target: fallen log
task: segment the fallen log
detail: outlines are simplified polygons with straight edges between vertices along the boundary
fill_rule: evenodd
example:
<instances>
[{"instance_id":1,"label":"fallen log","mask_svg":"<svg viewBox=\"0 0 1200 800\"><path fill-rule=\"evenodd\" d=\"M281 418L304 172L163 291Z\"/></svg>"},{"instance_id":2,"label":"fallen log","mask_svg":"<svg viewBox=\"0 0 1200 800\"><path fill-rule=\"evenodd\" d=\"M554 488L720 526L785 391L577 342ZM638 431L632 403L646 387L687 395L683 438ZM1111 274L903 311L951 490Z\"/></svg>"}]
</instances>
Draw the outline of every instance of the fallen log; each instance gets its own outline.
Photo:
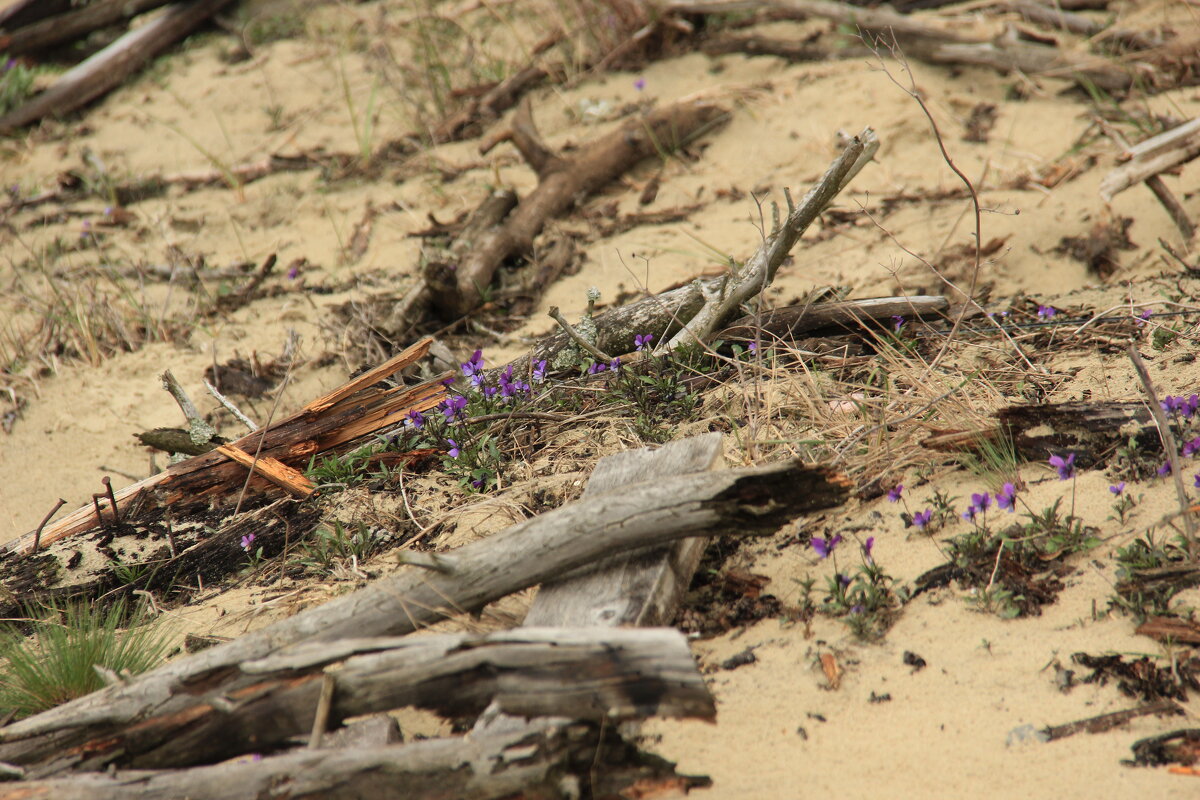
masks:
<instances>
[{"instance_id":1,"label":"fallen log","mask_svg":"<svg viewBox=\"0 0 1200 800\"><path fill-rule=\"evenodd\" d=\"M489 144L493 145L504 139L511 139L540 178L537 188L519 203L502 224L488 231L445 281L456 288L454 297L445 299L441 311L449 317L459 317L478 307L496 271L507 257L530 252L535 238L548 221L611 181L642 160L664 151L671 151L708 129L728 112L707 100L689 98L626 121L611 132L581 147L578 155L566 158L551 153L540 140L532 121L532 113L527 101L520 106L506 135L493 138Z\"/></svg>"},{"instance_id":2,"label":"fallen log","mask_svg":"<svg viewBox=\"0 0 1200 800\"><path fill-rule=\"evenodd\" d=\"M232 692L219 682L207 682L179 696L186 704L139 720L114 736L123 752L122 763L135 768L177 767L211 763L253 751L266 752L284 747L290 738L309 732L325 679L332 679L334 687L326 724L337 725L348 718L406 707L424 708L448 717L474 716L491 704L507 713L527 717L554 716L608 723L655 716L713 719L716 708L681 633L673 629L622 630L553 628L527 628L483 636L469 634L337 640L296 646L239 666L251 684ZM108 739L82 745L94 755L96 747L111 751L118 744Z\"/></svg>"},{"instance_id":3,"label":"fallen log","mask_svg":"<svg viewBox=\"0 0 1200 800\"><path fill-rule=\"evenodd\" d=\"M445 387L437 380L410 387L362 391L424 356L432 340L426 339L282 420L232 442L227 445L249 455L255 465L246 490L260 494L276 484L258 474L257 461L266 457L290 466L305 465L313 455L348 446L378 430L400 423L410 410L424 411L437 405L445 395ZM182 509L207 505L224 496L237 493L246 481L246 467L219 450L184 460L151 477L116 492L113 501L117 518L133 520L146 508L167 506ZM44 545L90 529L104 522L93 505L84 506L42 530L40 542ZM37 532L31 532L0 546L0 555L31 551Z\"/></svg>"},{"instance_id":4,"label":"fallen log","mask_svg":"<svg viewBox=\"0 0 1200 800\"><path fill-rule=\"evenodd\" d=\"M56 779L0 783L0 800L200 800L262 800L267 797L294 800L389 800L400 796L412 800L498 800L505 798L645 797L647 790L686 792L690 788L709 785L707 779L676 775L671 763L642 755L615 732L612 726L578 723L566 726L533 723L530 729L415 742L411 744L330 750L308 749L271 757L247 759L186 770L155 771L129 770L85 774Z\"/></svg>"},{"instance_id":5,"label":"fallen log","mask_svg":"<svg viewBox=\"0 0 1200 800\"><path fill-rule=\"evenodd\" d=\"M303 642L331 642L350 637L401 635L454 614L479 610L489 602L626 549L649 546L716 529L740 535L767 534L801 513L840 504L848 494L850 481L828 468L787 463L664 479L599 495L547 513L450 553L420 554L421 569L407 571L223 645L216 646L46 712L0 729L0 762L35 766L30 774L43 777L75 769L100 769L135 757L121 743L139 721L193 706L189 694L221 687L228 696L255 686L256 676L241 672L241 665Z\"/></svg>"},{"instance_id":6,"label":"fallen log","mask_svg":"<svg viewBox=\"0 0 1200 800\"><path fill-rule=\"evenodd\" d=\"M874 330L892 329L895 317L902 317L907 320L942 320L950 305L944 296L906 296L808 304L773 309L757 315L747 315L735 320L717 334L717 338L727 341L792 341L799 337Z\"/></svg>"},{"instance_id":7,"label":"fallen log","mask_svg":"<svg viewBox=\"0 0 1200 800\"><path fill-rule=\"evenodd\" d=\"M231 0L186 0L172 6L150 22L124 35L114 43L84 61L63 75L47 90L0 118L0 134L6 134L50 115L62 115L77 109L117 87L127 78L176 41L185 36L202 22L228 4Z\"/></svg>"}]
</instances>

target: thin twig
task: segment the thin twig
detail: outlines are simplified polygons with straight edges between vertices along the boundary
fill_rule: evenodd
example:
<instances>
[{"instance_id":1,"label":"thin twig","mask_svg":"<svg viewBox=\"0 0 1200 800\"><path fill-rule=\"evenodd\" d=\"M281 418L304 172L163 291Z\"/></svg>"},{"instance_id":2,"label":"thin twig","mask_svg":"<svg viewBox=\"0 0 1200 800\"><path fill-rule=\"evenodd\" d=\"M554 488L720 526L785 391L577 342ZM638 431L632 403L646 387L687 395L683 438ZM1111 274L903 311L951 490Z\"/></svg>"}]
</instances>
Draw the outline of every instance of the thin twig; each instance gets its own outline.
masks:
<instances>
[{"instance_id":1,"label":"thin twig","mask_svg":"<svg viewBox=\"0 0 1200 800\"><path fill-rule=\"evenodd\" d=\"M252 432L258 430L258 426L234 404L227 398L211 383L206 380L204 382L207 389L219 403L228 410Z\"/></svg>"},{"instance_id":2,"label":"thin twig","mask_svg":"<svg viewBox=\"0 0 1200 800\"><path fill-rule=\"evenodd\" d=\"M308 746L309 749L318 749L321 745L322 739L328 725L335 688L335 680L332 672L326 671L323 676L322 684Z\"/></svg>"},{"instance_id":3,"label":"thin twig","mask_svg":"<svg viewBox=\"0 0 1200 800\"><path fill-rule=\"evenodd\" d=\"M559 309L556 305L550 309L548 313L574 342L598 360L607 363L614 359L597 348L581 336L562 315Z\"/></svg>"},{"instance_id":4,"label":"thin twig","mask_svg":"<svg viewBox=\"0 0 1200 800\"><path fill-rule=\"evenodd\" d=\"M1167 455L1176 489L1188 542L1189 558L1194 563L1197 559L1197 546L1195 521L1189 512L1192 505L1188 499L1183 482L1177 444L1165 414L1160 404L1145 365L1133 342L1128 345L1128 352L1148 399L1149 409L1154 419Z\"/></svg>"},{"instance_id":5,"label":"thin twig","mask_svg":"<svg viewBox=\"0 0 1200 800\"><path fill-rule=\"evenodd\" d=\"M36 553L40 545L40 539L43 529L49 521L60 508L68 502L64 499L60 498L54 507L43 519L35 531L35 535L31 553Z\"/></svg>"}]
</instances>

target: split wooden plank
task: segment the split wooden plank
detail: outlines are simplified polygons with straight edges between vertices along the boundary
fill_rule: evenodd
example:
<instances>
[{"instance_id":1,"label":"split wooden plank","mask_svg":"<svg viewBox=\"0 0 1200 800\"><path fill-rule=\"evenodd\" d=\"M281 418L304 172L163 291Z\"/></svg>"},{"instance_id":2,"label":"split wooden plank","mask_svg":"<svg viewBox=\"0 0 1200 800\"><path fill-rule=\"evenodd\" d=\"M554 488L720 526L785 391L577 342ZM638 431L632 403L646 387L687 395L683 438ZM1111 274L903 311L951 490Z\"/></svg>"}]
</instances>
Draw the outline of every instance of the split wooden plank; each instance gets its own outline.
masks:
<instances>
[{"instance_id":1,"label":"split wooden plank","mask_svg":"<svg viewBox=\"0 0 1200 800\"><path fill-rule=\"evenodd\" d=\"M614 556L586 569L542 585L524 621L525 626L649 626L670 624L703 554L707 538L691 538L649 550L632 552ZM668 477L704 472L719 468L723 463L721 433L711 433L669 443L656 450L645 448L617 453L601 459L588 482L584 498L599 498L607 492L620 492L631 486Z\"/></svg>"},{"instance_id":2,"label":"split wooden plank","mask_svg":"<svg viewBox=\"0 0 1200 800\"><path fill-rule=\"evenodd\" d=\"M312 482L299 471L269 456L261 456L257 459L252 455L232 445L224 444L218 446L216 450L248 468L252 473L261 475L277 485L295 495L302 497L310 497L316 490Z\"/></svg>"},{"instance_id":3,"label":"split wooden plank","mask_svg":"<svg viewBox=\"0 0 1200 800\"><path fill-rule=\"evenodd\" d=\"M1120 157L1126 162L1110 171L1102 180L1099 189L1102 198L1107 202L1111 202L1115 195L1137 184L1200 156L1200 118L1197 118L1128 148Z\"/></svg>"}]
</instances>

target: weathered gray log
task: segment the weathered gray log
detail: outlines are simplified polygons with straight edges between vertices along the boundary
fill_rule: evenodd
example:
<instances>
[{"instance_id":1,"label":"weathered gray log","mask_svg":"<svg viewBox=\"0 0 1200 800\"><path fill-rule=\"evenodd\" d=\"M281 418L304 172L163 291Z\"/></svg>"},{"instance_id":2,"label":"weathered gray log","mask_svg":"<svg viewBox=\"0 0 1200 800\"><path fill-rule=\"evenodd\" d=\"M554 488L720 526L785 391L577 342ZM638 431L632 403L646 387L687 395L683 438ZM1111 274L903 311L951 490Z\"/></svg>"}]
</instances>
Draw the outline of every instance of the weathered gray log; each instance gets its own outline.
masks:
<instances>
[{"instance_id":1,"label":"weathered gray log","mask_svg":"<svg viewBox=\"0 0 1200 800\"><path fill-rule=\"evenodd\" d=\"M717 339L754 342L758 336L766 341L794 339L798 336L850 331L860 332L876 323L876 330L882 324L891 329L893 317L899 316L909 320L929 320L940 319L948 308L948 300L942 296L911 296L866 299L850 301L807 304L773 309L758 315L743 316L718 333Z\"/></svg>"},{"instance_id":2,"label":"weathered gray log","mask_svg":"<svg viewBox=\"0 0 1200 800\"><path fill-rule=\"evenodd\" d=\"M349 749L303 750L277 756L176 771L126 771L82 774L58 779L0 783L0 800L231 800L392 800L399 797L408 800L493 800L516 797L540 800L578 798L581 786L589 788L591 797L616 797L630 786L674 782L680 789L706 785L708 780L677 776L668 762L645 759L618 737L612 727L581 723L566 726L533 723L529 729L424 741L403 745Z\"/></svg>"},{"instance_id":3,"label":"weathered gray log","mask_svg":"<svg viewBox=\"0 0 1200 800\"><path fill-rule=\"evenodd\" d=\"M419 707L452 717L476 715L490 704L506 713L526 717L553 716L612 722L654 716L713 719L716 708L681 633L673 629L624 630L569 628L526 628L488 635L453 635L351 639L298 645L240 665L246 687L230 692L224 682L207 683L179 696L170 711L145 718L117 734L81 746L93 753L113 749L118 738L123 763L135 768L162 768L211 763L256 750L272 750L310 729L325 675L333 677L334 691L328 722L335 725L348 718L405 707Z\"/></svg>"},{"instance_id":4,"label":"weathered gray log","mask_svg":"<svg viewBox=\"0 0 1200 800\"><path fill-rule=\"evenodd\" d=\"M542 585L524 621L524 626L649 626L670 624L702 556L707 540L697 537L642 551L620 554ZM617 453L600 459L582 495L586 498L667 477L705 472L716 468L723 462L721 433L710 433L670 443L656 450L645 448Z\"/></svg>"},{"instance_id":5,"label":"weathered gray log","mask_svg":"<svg viewBox=\"0 0 1200 800\"><path fill-rule=\"evenodd\" d=\"M173 6L152 21L124 35L114 43L84 61L59 78L51 87L6 115L0 118L0 133L7 133L50 115L61 115L79 108L112 90L157 55L231 1L229 0L187 0Z\"/></svg>"},{"instance_id":6,"label":"weathered gray log","mask_svg":"<svg viewBox=\"0 0 1200 800\"><path fill-rule=\"evenodd\" d=\"M79 767L92 770L123 761L120 738L140 720L190 705L187 694L222 684L227 695L253 687L255 677L241 673L240 665L301 642L331 642L345 638L404 634L451 615L476 610L508 594L538 584L616 552L653 545L715 529L743 535L771 533L798 514L842 503L850 488L849 480L829 468L787 463L670 478L583 499L446 554L426 554L428 569L407 571L223 645L183 658L133 679L0 729L0 762L37 765L36 774L43 777ZM111 747L94 750L110 736Z\"/></svg>"},{"instance_id":7,"label":"weathered gray log","mask_svg":"<svg viewBox=\"0 0 1200 800\"><path fill-rule=\"evenodd\" d=\"M74 40L98 29L167 4L171 0L97 0L89 4L0 36L0 50L14 56L36 51Z\"/></svg>"}]
</instances>

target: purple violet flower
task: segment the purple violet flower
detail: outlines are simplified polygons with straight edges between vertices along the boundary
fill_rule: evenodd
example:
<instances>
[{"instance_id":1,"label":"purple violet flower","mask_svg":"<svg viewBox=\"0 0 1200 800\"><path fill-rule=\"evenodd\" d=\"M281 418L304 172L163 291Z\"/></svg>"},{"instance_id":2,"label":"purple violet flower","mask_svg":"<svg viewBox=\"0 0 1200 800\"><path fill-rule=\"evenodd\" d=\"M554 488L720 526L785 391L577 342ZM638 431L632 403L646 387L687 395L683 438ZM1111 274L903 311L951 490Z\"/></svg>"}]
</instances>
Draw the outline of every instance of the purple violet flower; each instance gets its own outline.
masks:
<instances>
[{"instance_id":1,"label":"purple violet flower","mask_svg":"<svg viewBox=\"0 0 1200 800\"><path fill-rule=\"evenodd\" d=\"M594 362L587 368L587 373L590 375L594 375L605 370L606 368L604 364L599 362Z\"/></svg>"},{"instance_id":2,"label":"purple violet flower","mask_svg":"<svg viewBox=\"0 0 1200 800\"><path fill-rule=\"evenodd\" d=\"M461 369L464 376L469 378L473 386L479 386L483 380L483 359L481 350L477 349L473 354L469 361L461 365Z\"/></svg>"},{"instance_id":3,"label":"purple violet flower","mask_svg":"<svg viewBox=\"0 0 1200 800\"><path fill-rule=\"evenodd\" d=\"M851 578L847 575L842 573L837 573L836 577L840 585L844 588L849 586L851 582Z\"/></svg>"},{"instance_id":4,"label":"purple violet flower","mask_svg":"<svg viewBox=\"0 0 1200 800\"><path fill-rule=\"evenodd\" d=\"M933 509L927 509L913 515L913 525L919 529L924 529L931 521L933 514Z\"/></svg>"},{"instance_id":5,"label":"purple violet flower","mask_svg":"<svg viewBox=\"0 0 1200 800\"><path fill-rule=\"evenodd\" d=\"M295 280L299 277L300 273L300 267L298 263L294 263L289 269L287 273L287 278L290 280Z\"/></svg>"},{"instance_id":6,"label":"purple violet flower","mask_svg":"<svg viewBox=\"0 0 1200 800\"><path fill-rule=\"evenodd\" d=\"M654 334L647 334L643 335L635 335L635 347L638 352L649 348L654 338Z\"/></svg>"},{"instance_id":7,"label":"purple violet flower","mask_svg":"<svg viewBox=\"0 0 1200 800\"><path fill-rule=\"evenodd\" d=\"M1200 473L1196 473L1194 476L1194 486L1200 489Z\"/></svg>"},{"instance_id":8,"label":"purple violet flower","mask_svg":"<svg viewBox=\"0 0 1200 800\"><path fill-rule=\"evenodd\" d=\"M1001 490L996 493L995 497L998 508L1009 511L1010 513L1015 511L1015 498L1016 490L1014 484L1006 481Z\"/></svg>"},{"instance_id":9,"label":"purple violet flower","mask_svg":"<svg viewBox=\"0 0 1200 800\"><path fill-rule=\"evenodd\" d=\"M638 77L633 84L634 88L639 92L644 90L646 85L646 80L642 77Z\"/></svg>"},{"instance_id":10,"label":"purple violet flower","mask_svg":"<svg viewBox=\"0 0 1200 800\"><path fill-rule=\"evenodd\" d=\"M1200 452L1200 436L1197 436L1183 444L1181 451L1182 455L1186 457Z\"/></svg>"},{"instance_id":11,"label":"purple violet flower","mask_svg":"<svg viewBox=\"0 0 1200 800\"><path fill-rule=\"evenodd\" d=\"M892 315L891 320L893 324L894 332L899 333L905 323L904 317L899 315Z\"/></svg>"},{"instance_id":12,"label":"purple violet flower","mask_svg":"<svg viewBox=\"0 0 1200 800\"><path fill-rule=\"evenodd\" d=\"M864 611L864 606L861 604L856 604L850 608L850 614L862 614Z\"/></svg>"},{"instance_id":13,"label":"purple violet flower","mask_svg":"<svg viewBox=\"0 0 1200 800\"><path fill-rule=\"evenodd\" d=\"M255 534L251 533L250 534L241 536L241 546L244 551L249 552L256 538Z\"/></svg>"},{"instance_id":14,"label":"purple violet flower","mask_svg":"<svg viewBox=\"0 0 1200 800\"><path fill-rule=\"evenodd\" d=\"M821 559L826 559L834 550L838 544L842 541L842 537L839 533L827 540L821 537L812 537L811 541L811 545L814 550Z\"/></svg>"},{"instance_id":15,"label":"purple violet flower","mask_svg":"<svg viewBox=\"0 0 1200 800\"><path fill-rule=\"evenodd\" d=\"M972 505L976 507L979 512L984 512L990 507L991 499L989 492L984 492L982 493L972 493Z\"/></svg>"},{"instance_id":16,"label":"purple violet flower","mask_svg":"<svg viewBox=\"0 0 1200 800\"><path fill-rule=\"evenodd\" d=\"M866 539L866 540L862 547L865 560L869 563L874 564L872 552L875 541L875 537L871 536Z\"/></svg>"},{"instance_id":17,"label":"purple violet flower","mask_svg":"<svg viewBox=\"0 0 1200 800\"><path fill-rule=\"evenodd\" d=\"M424 426L425 420L424 415L415 409L408 412L407 417L413 428L419 430Z\"/></svg>"},{"instance_id":18,"label":"purple violet flower","mask_svg":"<svg viewBox=\"0 0 1200 800\"><path fill-rule=\"evenodd\" d=\"M455 440L451 439L446 440L450 447L447 453L452 459L457 459L461 452L459 447Z\"/></svg>"},{"instance_id":19,"label":"purple violet flower","mask_svg":"<svg viewBox=\"0 0 1200 800\"><path fill-rule=\"evenodd\" d=\"M1167 461L1160 465L1156 472L1159 477L1165 477L1171 474L1171 465L1169 461Z\"/></svg>"},{"instance_id":20,"label":"purple violet flower","mask_svg":"<svg viewBox=\"0 0 1200 800\"><path fill-rule=\"evenodd\" d=\"M1068 480L1074 476L1074 469L1075 453L1069 453L1066 459L1056 455L1052 455L1048 460L1050 465L1057 471L1060 480Z\"/></svg>"},{"instance_id":21,"label":"purple violet flower","mask_svg":"<svg viewBox=\"0 0 1200 800\"><path fill-rule=\"evenodd\" d=\"M890 490L887 495L889 501L893 503L900 501L902 496L903 486L902 484L898 484Z\"/></svg>"},{"instance_id":22,"label":"purple violet flower","mask_svg":"<svg viewBox=\"0 0 1200 800\"><path fill-rule=\"evenodd\" d=\"M608 369L613 372L619 372L621 365L621 360L618 356L608 365Z\"/></svg>"},{"instance_id":23,"label":"purple violet flower","mask_svg":"<svg viewBox=\"0 0 1200 800\"><path fill-rule=\"evenodd\" d=\"M532 374L532 379L534 383L539 384L544 381L547 367L547 360L542 360L535 364Z\"/></svg>"},{"instance_id":24,"label":"purple violet flower","mask_svg":"<svg viewBox=\"0 0 1200 800\"><path fill-rule=\"evenodd\" d=\"M447 423L451 423L457 418L462 418L468 403L467 399L461 395L451 395L439 405Z\"/></svg>"},{"instance_id":25,"label":"purple violet flower","mask_svg":"<svg viewBox=\"0 0 1200 800\"><path fill-rule=\"evenodd\" d=\"M752 341L748 343L748 351L751 353L757 353L758 345L756 341Z\"/></svg>"},{"instance_id":26,"label":"purple violet flower","mask_svg":"<svg viewBox=\"0 0 1200 800\"><path fill-rule=\"evenodd\" d=\"M1111 485L1109 486L1109 490L1112 494L1116 496L1120 496L1124 491L1126 487L1126 482L1122 481L1117 484Z\"/></svg>"},{"instance_id":27,"label":"purple violet flower","mask_svg":"<svg viewBox=\"0 0 1200 800\"><path fill-rule=\"evenodd\" d=\"M1043 321L1047 321L1054 317L1057 313L1057 311L1054 307L1045 305L1039 305L1037 311L1037 316Z\"/></svg>"}]
</instances>

